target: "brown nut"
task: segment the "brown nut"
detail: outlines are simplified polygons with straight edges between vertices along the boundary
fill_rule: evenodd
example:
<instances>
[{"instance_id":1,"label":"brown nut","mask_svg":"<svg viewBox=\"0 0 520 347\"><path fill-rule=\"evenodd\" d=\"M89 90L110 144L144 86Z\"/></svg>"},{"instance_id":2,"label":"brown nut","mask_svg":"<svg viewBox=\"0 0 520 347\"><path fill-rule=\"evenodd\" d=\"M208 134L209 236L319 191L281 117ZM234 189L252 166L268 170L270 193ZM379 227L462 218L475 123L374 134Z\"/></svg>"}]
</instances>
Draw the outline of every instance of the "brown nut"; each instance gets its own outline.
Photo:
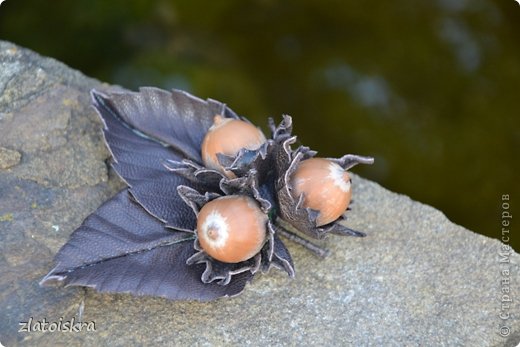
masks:
<instances>
[{"instance_id":1,"label":"brown nut","mask_svg":"<svg viewBox=\"0 0 520 347\"><path fill-rule=\"evenodd\" d=\"M232 172L225 170L220 164L217 157L217 153L221 153L230 156L234 156L243 148L254 150L258 149L262 144L266 142L266 138L260 129L249 123L242 120L227 118L217 114L214 118L214 123L208 131L202 143L201 149L202 159L206 167L220 171L230 178L236 177Z\"/></svg>"},{"instance_id":2,"label":"brown nut","mask_svg":"<svg viewBox=\"0 0 520 347\"><path fill-rule=\"evenodd\" d=\"M247 196L237 195L231 195L218 198L209 202L203 206L198 215L197 220L197 235L202 249L209 255L217 260L228 263L235 263L247 260L257 254L264 245L266 237L266 225L268 218L260 209L256 201Z\"/></svg>"},{"instance_id":3,"label":"brown nut","mask_svg":"<svg viewBox=\"0 0 520 347\"><path fill-rule=\"evenodd\" d=\"M294 190L294 197L298 198L303 192L304 196L303 206L310 208L319 212L316 222L317 226L321 226L332 222L341 216L347 209L351 200L351 181L347 172L339 165L329 160L322 158L311 158L301 162L291 177L291 185Z\"/></svg>"}]
</instances>

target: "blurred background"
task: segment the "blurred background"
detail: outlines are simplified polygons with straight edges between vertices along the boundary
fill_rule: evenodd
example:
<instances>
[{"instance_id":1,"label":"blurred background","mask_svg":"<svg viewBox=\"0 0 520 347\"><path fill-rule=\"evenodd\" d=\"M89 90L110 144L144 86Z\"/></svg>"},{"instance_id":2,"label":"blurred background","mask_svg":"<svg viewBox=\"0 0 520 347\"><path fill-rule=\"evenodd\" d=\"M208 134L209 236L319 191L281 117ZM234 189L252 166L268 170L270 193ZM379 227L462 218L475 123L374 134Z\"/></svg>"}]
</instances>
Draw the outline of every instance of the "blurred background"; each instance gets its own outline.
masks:
<instances>
[{"instance_id":1,"label":"blurred background","mask_svg":"<svg viewBox=\"0 0 520 347\"><path fill-rule=\"evenodd\" d=\"M278 121L283 113L293 115L296 133L303 143L319 151L321 156L339 156L350 153L375 156L375 165L355 168L354 172L443 211L449 219L474 231L496 238L501 238L501 196L510 195L510 212L514 215L511 232L520 216L517 207L520 196L518 181L520 134L520 5L513 0L436 0L419 2L408 0L362 2L356 1L260 1L226 0L216 1L86 0L66 1L6 0L0 7L0 37L57 59L97 79L132 89L145 85L183 89L203 98L209 97L225 102L238 113L265 127L267 116L274 116ZM516 236L510 244L519 251L520 238Z\"/></svg>"}]
</instances>

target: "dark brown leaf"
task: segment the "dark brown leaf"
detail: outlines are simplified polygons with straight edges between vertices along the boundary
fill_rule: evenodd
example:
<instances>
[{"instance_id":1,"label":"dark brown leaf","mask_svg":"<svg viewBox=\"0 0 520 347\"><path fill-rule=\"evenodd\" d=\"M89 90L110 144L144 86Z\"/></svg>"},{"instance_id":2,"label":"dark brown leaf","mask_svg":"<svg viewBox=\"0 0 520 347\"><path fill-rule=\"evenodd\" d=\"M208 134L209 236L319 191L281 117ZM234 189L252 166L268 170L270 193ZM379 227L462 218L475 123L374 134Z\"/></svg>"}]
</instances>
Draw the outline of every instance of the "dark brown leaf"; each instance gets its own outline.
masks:
<instances>
[{"instance_id":1,"label":"dark brown leaf","mask_svg":"<svg viewBox=\"0 0 520 347\"><path fill-rule=\"evenodd\" d=\"M105 104L127 123L151 137L170 145L184 154L185 158L201 163L201 144L206 133L213 123L213 117L218 114L233 118L239 118L236 114L224 104L211 99L203 100L188 93L180 90L167 91L151 87L142 87L139 92L110 93L107 97L97 93L99 99L103 99Z\"/></svg>"},{"instance_id":2,"label":"dark brown leaf","mask_svg":"<svg viewBox=\"0 0 520 347\"><path fill-rule=\"evenodd\" d=\"M113 166L116 171L130 186L130 191L137 201L150 213L171 227L183 230L193 230L195 226L195 216L192 211L181 199L177 192L177 186L189 184L197 189L197 185L185 178L167 169L164 165L167 160L181 160L180 155L171 148L145 136L125 123L117 116L117 112L108 106L106 97L93 90L92 94L95 107L103 121L105 126L103 131L107 145L111 152L114 160Z\"/></svg>"},{"instance_id":3,"label":"dark brown leaf","mask_svg":"<svg viewBox=\"0 0 520 347\"><path fill-rule=\"evenodd\" d=\"M67 285L76 285L92 287L101 292L124 292L136 295L154 295L174 299L212 300L219 297L236 295L242 291L245 285L252 277L251 272L241 273L233 277L227 287L212 283L203 283L200 278L206 267L202 264L186 265L186 260L195 253L193 246L194 233L173 231L166 228L155 218L151 216L139 205L132 200L128 192L124 190L108 201L85 220L81 227L77 229L56 256L56 266L40 283L46 285L55 282Z\"/></svg>"}]
</instances>

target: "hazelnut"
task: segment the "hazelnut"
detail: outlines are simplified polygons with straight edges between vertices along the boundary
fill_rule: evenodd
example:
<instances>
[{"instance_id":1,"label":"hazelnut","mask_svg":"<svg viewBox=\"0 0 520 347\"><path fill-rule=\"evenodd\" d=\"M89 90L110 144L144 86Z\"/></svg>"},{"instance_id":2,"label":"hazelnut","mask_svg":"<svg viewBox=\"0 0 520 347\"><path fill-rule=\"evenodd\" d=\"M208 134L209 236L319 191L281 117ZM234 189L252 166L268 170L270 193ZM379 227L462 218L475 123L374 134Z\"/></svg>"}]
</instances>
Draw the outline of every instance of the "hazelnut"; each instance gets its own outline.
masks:
<instances>
[{"instance_id":1,"label":"hazelnut","mask_svg":"<svg viewBox=\"0 0 520 347\"><path fill-rule=\"evenodd\" d=\"M220 164L217 157L217 153L221 153L230 156L236 156L240 149L245 148L251 150L255 150L261 147L262 144L266 142L266 138L260 129L249 123L238 119L226 118L217 114L214 118L214 124L211 126L202 143L202 159L205 166L222 172L231 179L235 177L233 173L225 170Z\"/></svg>"},{"instance_id":2,"label":"hazelnut","mask_svg":"<svg viewBox=\"0 0 520 347\"><path fill-rule=\"evenodd\" d=\"M198 215L197 220L197 235L202 249L209 255L217 260L228 263L235 263L247 260L259 252L265 243L266 235L266 224L268 220L267 216L261 211L256 201L247 196L237 195L231 195L218 198L209 202L203 206Z\"/></svg>"},{"instance_id":3,"label":"hazelnut","mask_svg":"<svg viewBox=\"0 0 520 347\"><path fill-rule=\"evenodd\" d=\"M347 209L351 200L351 181L347 172L339 165L327 159L321 158L310 158L300 163L291 177L291 184L295 198L299 198L301 194L304 194L303 206L315 210L319 212L316 222L316 226L321 226L332 222L341 216Z\"/></svg>"}]
</instances>

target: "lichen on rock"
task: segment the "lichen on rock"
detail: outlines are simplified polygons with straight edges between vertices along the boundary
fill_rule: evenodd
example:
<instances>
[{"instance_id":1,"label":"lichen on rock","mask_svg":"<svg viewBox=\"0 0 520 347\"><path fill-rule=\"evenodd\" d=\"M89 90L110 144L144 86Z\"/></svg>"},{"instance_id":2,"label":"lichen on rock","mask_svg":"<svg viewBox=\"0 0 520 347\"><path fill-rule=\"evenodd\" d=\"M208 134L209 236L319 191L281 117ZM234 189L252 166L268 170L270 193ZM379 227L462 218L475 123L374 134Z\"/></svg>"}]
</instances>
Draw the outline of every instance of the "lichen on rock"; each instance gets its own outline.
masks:
<instances>
[{"instance_id":1,"label":"lichen on rock","mask_svg":"<svg viewBox=\"0 0 520 347\"><path fill-rule=\"evenodd\" d=\"M3 147L0 147L0 169L7 169L12 167L16 165L20 162L21 156L19 152L15 150L11 150Z\"/></svg>"}]
</instances>

